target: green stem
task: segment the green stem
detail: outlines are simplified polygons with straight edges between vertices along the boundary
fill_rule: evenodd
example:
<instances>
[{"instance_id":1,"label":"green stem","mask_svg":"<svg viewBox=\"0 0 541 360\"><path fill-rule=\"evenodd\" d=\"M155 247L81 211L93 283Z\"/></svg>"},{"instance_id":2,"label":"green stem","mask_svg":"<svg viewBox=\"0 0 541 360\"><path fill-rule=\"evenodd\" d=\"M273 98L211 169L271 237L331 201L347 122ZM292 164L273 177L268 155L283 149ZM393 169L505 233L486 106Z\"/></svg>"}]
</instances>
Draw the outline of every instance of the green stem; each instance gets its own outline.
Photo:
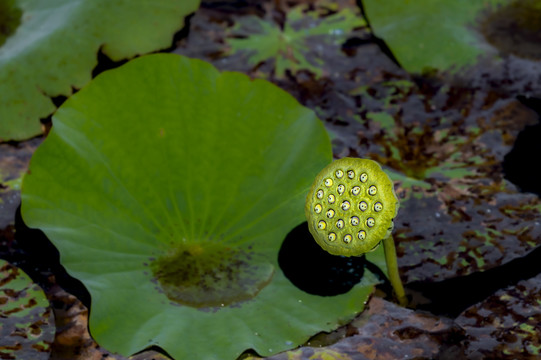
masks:
<instances>
[{"instance_id":1,"label":"green stem","mask_svg":"<svg viewBox=\"0 0 541 360\"><path fill-rule=\"evenodd\" d=\"M396 252L395 247L394 240L392 234L389 237L383 240L384 250L386 261L389 279L396 296L401 306L407 306L407 298L399 275L398 268Z\"/></svg>"}]
</instances>

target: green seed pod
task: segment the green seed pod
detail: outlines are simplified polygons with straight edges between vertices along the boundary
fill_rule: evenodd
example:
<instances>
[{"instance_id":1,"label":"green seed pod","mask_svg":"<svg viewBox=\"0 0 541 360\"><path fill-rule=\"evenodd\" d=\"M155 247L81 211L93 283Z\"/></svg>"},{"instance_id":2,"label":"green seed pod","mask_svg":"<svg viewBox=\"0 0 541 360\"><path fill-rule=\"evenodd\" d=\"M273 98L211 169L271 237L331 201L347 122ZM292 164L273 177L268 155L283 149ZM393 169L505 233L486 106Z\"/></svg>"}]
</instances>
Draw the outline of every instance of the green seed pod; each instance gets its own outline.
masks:
<instances>
[{"instance_id":1,"label":"green seed pod","mask_svg":"<svg viewBox=\"0 0 541 360\"><path fill-rule=\"evenodd\" d=\"M383 171L378 163L372 160L355 158L343 158L333 162L326 167L317 175L307 196L305 210L309 229L318 244L325 250L333 255L358 256L368 252L375 248L381 241L390 235L394 225L393 220L397 213L399 205L391 179ZM338 220L328 221L335 216Z\"/></svg>"}]
</instances>

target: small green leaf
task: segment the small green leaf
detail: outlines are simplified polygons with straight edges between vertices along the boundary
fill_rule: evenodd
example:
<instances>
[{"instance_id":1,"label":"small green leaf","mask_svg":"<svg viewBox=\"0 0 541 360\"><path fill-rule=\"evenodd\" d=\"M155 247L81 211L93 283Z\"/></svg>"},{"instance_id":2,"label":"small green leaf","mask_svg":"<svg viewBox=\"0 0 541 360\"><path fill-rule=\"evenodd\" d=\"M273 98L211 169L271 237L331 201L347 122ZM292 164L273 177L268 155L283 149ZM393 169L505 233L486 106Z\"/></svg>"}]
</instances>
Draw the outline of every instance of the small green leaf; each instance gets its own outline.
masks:
<instances>
[{"instance_id":1,"label":"small green leaf","mask_svg":"<svg viewBox=\"0 0 541 360\"><path fill-rule=\"evenodd\" d=\"M298 6L288 12L283 31L277 24L270 20L249 16L239 21L230 34L236 38L229 38L228 42L231 46L231 54L241 51L248 52L248 62L254 66L264 61L272 59L275 63L275 78L284 78L286 70L290 70L294 73L300 70L308 70L319 76L323 75L322 66L324 61L317 56L307 55L316 53L310 47L310 43L315 37L319 37L318 41L323 44L330 44L336 46L336 56L341 56L338 46L349 37L353 29L367 25L364 19L347 8L333 14L320 18L318 12L314 11L303 12L304 7Z\"/></svg>"},{"instance_id":2,"label":"small green leaf","mask_svg":"<svg viewBox=\"0 0 541 360\"><path fill-rule=\"evenodd\" d=\"M19 8L22 12L21 23L3 45L0 40L0 141L25 139L42 133L40 119L52 113L55 107L49 97L72 94L72 88L80 88L91 80L91 69L97 64L96 55L99 48L114 61L170 46L173 34L183 26L183 18L198 7L199 0L172 1L172 0L116 2L101 0L16 0L11 9ZM16 17L18 11L12 10L5 16ZM12 25L14 20L8 20Z\"/></svg>"},{"instance_id":3,"label":"small green leaf","mask_svg":"<svg viewBox=\"0 0 541 360\"><path fill-rule=\"evenodd\" d=\"M41 228L59 249L62 262L71 275L83 281L92 296L90 330L96 341L109 350L129 355L153 345L160 346L175 358L233 359L247 349L253 349L262 355L272 354L302 343L318 331L328 331L350 320L362 307L377 280L355 285L347 294L321 297L298 290L285 276L278 265L278 254L283 240L294 226L304 221L304 200L314 176L332 160L331 144L322 124L311 111L299 105L292 96L263 80L251 80L245 75L218 71L206 63L170 54L142 56L117 69L104 73L67 101L55 114L51 133L33 156L29 174L24 178L22 214L29 226Z\"/></svg>"}]
</instances>

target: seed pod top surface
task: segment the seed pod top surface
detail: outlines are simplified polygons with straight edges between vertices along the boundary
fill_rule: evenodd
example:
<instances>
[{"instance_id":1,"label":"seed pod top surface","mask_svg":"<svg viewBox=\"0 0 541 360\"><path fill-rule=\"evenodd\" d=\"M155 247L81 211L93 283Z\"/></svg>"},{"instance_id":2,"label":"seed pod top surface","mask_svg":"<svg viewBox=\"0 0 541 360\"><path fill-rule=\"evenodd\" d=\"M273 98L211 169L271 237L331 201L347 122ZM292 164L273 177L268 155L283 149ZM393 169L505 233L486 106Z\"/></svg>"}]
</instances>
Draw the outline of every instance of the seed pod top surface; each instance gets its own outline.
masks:
<instances>
[{"instance_id":1,"label":"seed pod top surface","mask_svg":"<svg viewBox=\"0 0 541 360\"><path fill-rule=\"evenodd\" d=\"M392 181L377 162L368 159L352 158L342 158L328 165L317 175L307 196L305 208L305 212L310 232L321 247L332 255L358 256L370 251L382 240L389 236L394 226L393 220L397 213L399 205Z\"/></svg>"}]
</instances>

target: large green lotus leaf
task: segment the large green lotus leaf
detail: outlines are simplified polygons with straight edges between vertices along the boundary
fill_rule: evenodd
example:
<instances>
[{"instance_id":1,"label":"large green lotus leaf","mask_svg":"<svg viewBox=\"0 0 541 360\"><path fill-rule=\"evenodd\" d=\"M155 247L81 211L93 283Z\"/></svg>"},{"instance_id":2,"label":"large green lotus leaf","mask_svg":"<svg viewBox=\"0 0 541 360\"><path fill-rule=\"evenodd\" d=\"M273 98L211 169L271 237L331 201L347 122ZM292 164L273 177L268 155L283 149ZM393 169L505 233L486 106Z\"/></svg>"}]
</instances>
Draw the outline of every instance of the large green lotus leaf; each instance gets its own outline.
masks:
<instances>
[{"instance_id":1,"label":"large green lotus leaf","mask_svg":"<svg viewBox=\"0 0 541 360\"><path fill-rule=\"evenodd\" d=\"M59 249L62 262L71 275L83 281L92 296L90 327L92 335L105 348L128 355L151 345L161 346L175 358L232 359L250 347L263 355L273 354L301 343L317 332L330 330L349 320L361 309L376 280L364 279L347 293L328 297L311 295L294 287L278 266L278 251L287 233L304 219L304 200L313 178L332 158L329 138L322 125L311 111L299 105L293 97L264 80L252 80L239 73L220 73L207 63L171 54L143 56L117 69L103 73L62 105L54 116L52 132L35 153L23 184L22 214L29 226L41 228ZM299 254L299 263L306 260Z\"/></svg>"},{"instance_id":2,"label":"large green lotus leaf","mask_svg":"<svg viewBox=\"0 0 541 360\"><path fill-rule=\"evenodd\" d=\"M500 4L510 3L510 0L493 0L481 1L459 0L417 0L413 1L395 0L364 0L363 4L368 19L375 34L384 40L402 66L410 72L421 72L429 67L444 70L473 64L479 55L486 54L493 56L497 55L483 38L478 26L484 15Z\"/></svg>"},{"instance_id":3,"label":"large green lotus leaf","mask_svg":"<svg viewBox=\"0 0 541 360\"><path fill-rule=\"evenodd\" d=\"M149 1L143 0L121 1L95 0L17 0L5 2L0 8L7 13L0 15L0 28L3 34L0 38L0 141L25 139L42 133L39 119L53 113L55 107L49 97L62 95L67 96L72 95L72 88L80 88L91 80L91 69L97 64L97 51L101 46L103 52L113 60L117 60L169 47L174 33L183 27L184 16L197 9L200 0L163 0Z\"/></svg>"}]
</instances>

